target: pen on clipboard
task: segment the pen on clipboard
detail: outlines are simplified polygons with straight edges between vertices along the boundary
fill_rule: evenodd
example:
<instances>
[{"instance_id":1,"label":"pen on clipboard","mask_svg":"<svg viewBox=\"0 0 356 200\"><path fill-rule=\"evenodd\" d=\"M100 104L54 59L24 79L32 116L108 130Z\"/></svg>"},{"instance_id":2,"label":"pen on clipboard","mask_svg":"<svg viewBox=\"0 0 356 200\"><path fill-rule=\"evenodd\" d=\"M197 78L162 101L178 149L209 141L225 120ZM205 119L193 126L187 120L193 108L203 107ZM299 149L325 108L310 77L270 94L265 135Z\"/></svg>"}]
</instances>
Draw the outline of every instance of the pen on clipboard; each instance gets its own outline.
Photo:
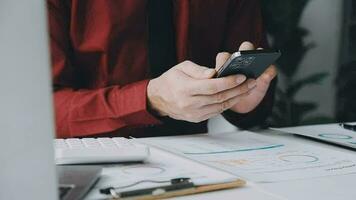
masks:
<instances>
[{"instance_id":1,"label":"pen on clipboard","mask_svg":"<svg viewBox=\"0 0 356 200\"><path fill-rule=\"evenodd\" d=\"M147 195L155 196L157 195L161 195L168 192L181 190L194 188L195 186L191 180L190 178L177 178L169 180L170 184L170 185L154 187L147 188L120 192L116 190L119 188L111 187L100 189L100 193L103 194L110 195L114 198L127 198L140 196Z\"/></svg>"},{"instance_id":2,"label":"pen on clipboard","mask_svg":"<svg viewBox=\"0 0 356 200\"><path fill-rule=\"evenodd\" d=\"M356 131L356 125L353 125L344 123L340 123L339 126L345 129L353 131Z\"/></svg>"}]
</instances>

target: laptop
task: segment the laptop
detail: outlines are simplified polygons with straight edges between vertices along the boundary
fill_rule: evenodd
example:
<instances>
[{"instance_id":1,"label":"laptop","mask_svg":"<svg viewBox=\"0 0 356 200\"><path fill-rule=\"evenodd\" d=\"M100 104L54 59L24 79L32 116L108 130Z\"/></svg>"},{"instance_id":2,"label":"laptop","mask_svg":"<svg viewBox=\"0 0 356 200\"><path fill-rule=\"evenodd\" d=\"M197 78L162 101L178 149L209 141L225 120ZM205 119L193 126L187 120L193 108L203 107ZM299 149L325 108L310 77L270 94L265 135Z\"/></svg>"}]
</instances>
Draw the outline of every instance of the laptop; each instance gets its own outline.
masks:
<instances>
[{"instance_id":1,"label":"laptop","mask_svg":"<svg viewBox=\"0 0 356 200\"><path fill-rule=\"evenodd\" d=\"M52 103L52 95L48 41L46 6L45 0L25 1L1 0L0 5L0 138L0 199L10 200L15 199L25 199L44 200L59 199L59 193L62 199L70 200L83 198L88 191L98 179L100 174L100 168L93 166L60 166L56 168L54 161L53 139L54 135L54 119Z\"/></svg>"},{"instance_id":2,"label":"laptop","mask_svg":"<svg viewBox=\"0 0 356 200\"><path fill-rule=\"evenodd\" d=\"M61 200L71 200L80 199L84 198L87 192L89 191L99 178L100 173L101 169L95 166L78 166L72 165L74 166L57 166L57 172L59 180L59 187L58 185L59 192L59 196Z\"/></svg>"}]
</instances>

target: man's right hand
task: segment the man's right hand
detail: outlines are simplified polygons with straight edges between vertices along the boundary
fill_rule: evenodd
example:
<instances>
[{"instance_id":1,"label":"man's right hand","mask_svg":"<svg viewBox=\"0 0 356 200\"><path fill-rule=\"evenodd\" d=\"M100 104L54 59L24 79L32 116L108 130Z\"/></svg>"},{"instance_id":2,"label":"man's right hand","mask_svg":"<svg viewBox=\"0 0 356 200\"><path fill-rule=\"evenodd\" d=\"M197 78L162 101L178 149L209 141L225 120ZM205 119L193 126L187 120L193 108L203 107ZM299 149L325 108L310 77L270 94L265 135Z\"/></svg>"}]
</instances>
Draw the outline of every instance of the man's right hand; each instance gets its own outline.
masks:
<instances>
[{"instance_id":1,"label":"man's right hand","mask_svg":"<svg viewBox=\"0 0 356 200\"><path fill-rule=\"evenodd\" d=\"M201 66L189 61L185 61L170 69L159 77L150 81L147 88L148 103L150 108L161 116L168 116L175 119L193 122L200 122L215 116L230 108L238 103L240 98L247 94L256 84L255 80L249 80L245 81L246 77L242 75L234 75L221 78L211 78L216 74L216 70Z\"/></svg>"}]
</instances>

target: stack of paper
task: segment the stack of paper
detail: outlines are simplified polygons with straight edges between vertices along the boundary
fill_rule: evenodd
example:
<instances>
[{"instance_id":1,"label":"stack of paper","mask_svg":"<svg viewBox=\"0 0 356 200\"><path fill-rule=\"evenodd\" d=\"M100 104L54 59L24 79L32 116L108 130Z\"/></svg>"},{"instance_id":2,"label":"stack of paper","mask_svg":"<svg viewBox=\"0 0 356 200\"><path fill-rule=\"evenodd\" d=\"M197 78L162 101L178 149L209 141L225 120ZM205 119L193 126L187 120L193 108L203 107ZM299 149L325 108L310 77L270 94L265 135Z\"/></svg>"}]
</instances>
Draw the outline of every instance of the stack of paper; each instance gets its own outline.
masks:
<instances>
[{"instance_id":1,"label":"stack of paper","mask_svg":"<svg viewBox=\"0 0 356 200\"><path fill-rule=\"evenodd\" d=\"M271 182L296 179L318 177L343 174L356 173L356 156L335 151L323 148L296 142L284 142L251 132L244 131L237 133L238 132L215 135L206 134L202 135L164 137L140 139L144 143L152 145L217 168L222 169L250 180L258 182Z\"/></svg>"}]
</instances>

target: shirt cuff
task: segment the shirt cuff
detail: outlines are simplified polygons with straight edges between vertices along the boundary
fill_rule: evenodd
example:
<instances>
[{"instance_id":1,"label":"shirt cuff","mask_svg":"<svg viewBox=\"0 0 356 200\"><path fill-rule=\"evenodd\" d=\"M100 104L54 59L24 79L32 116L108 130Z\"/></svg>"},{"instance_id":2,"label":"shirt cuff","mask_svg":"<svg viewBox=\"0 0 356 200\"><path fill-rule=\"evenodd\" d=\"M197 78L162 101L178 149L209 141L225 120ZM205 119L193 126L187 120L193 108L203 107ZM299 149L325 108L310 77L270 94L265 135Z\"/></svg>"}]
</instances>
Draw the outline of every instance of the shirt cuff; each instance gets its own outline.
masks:
<instances>
[{"instance_id":1,"label":"shirt cuff","mask_svg":"<svg viewBox=\"0 0 356 200\"><path fill-rule=\"evenodd\" d=\"M130 84L120 89L121 91L114 95L115 102L117 102L116 107L119 114L116 116L119 118L126 124L133 126L148 126L152 125L161 124L161 121L159 120L149 112L147 100L147 87L149 80L145 80Z\"/></svg>"}]
</instances>

